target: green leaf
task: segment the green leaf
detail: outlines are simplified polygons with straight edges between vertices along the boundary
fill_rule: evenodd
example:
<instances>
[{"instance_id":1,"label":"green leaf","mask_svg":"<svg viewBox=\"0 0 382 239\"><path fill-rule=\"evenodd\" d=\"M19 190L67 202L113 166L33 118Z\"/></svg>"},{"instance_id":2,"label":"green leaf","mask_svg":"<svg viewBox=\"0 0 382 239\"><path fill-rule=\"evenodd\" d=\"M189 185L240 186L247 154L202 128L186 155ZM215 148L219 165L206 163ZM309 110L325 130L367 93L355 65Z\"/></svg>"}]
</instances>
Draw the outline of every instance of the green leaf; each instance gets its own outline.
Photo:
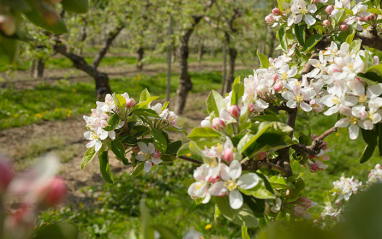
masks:
<instances>
[{"instance_id":1,"label":"green leaf","mask_svg":"<svg viewBox=\"0 0 382 239\"><path fill-rule=\"evenodd\" d=\"M59 239L77 239L82 238L82 237L76 226L73 225L67 222L61 222L63 221L59 222L56 222L52 224L46 223L46 225L37 228L33 233L33 238L36 239L52 239L50 238Z\"/></svg>"},{"instance_id":2,"label":"green leaf","mask_svg":"<svg viewBox=\"0 0 382 239\"><path fill-rule=\"evenodd\" d=\"M241 82L240 81L240 77L237 77L235 80L235 82L238 82L233 85L233 87L231 101L231 105L238 105L239 101L239 100L244 94L244 88L245 88L243 83ZM239 80L236 80L237 79Z\"/></svg>"},{"instance_id":3,"label":"green leaf","mask_svg":"<svg viewBox=\"0 0 382 239\"><path fill-rule=\"evenodd\" d=\"M134 109L139 108L147 108L150 103L155 100L159 98L158 96L152 96L150 97L145 101L138 103L134 108Z\"/></svg>"},{"instance_id":4,"label":"green leaf","mask_svg":"<svg viewBox=\"0 0 382 239\"><path fill-rule=\"evenodd\" d=\"M165 226L156 224L151 226L160 234L161 238L170 239L180 239L176 234L175 232L174 232L169 228Z\"/></svg>"},{"instance_id":5,"label":"green leaf","mask_svg":"<svg viewBox=\"0 0 382 239\"><path fill-rule=\"evenodd\" d=\"M346 43L348 43L350 45L352 43L356 32L354 31L352 34L348 35L346 39Z\"/></svg>"},{"instance_id":6,"label":"green leaf","mask_svg":"<svg viewBox=\"0 0 382 239\"><path fill-rule=\"evenodd\" d=\"M167 109L167 108L169 104L168 100L167 102L164 103L161 109L162 111L166 109Z\"/></svg>"},{"instance_id":7,"label":"green leaf","mask_svg":"<svg viewBox=\"0 0 382 239\"><path fill-rule=\"evenodd\" d=\"M357 39L357 40L352 41L349 47L349 51L351 52L355 52L356 53L360 50L361 46L361 40Z\"/></svg>"},{"instance_id":8,"label":"green leaf","mask_svg":"<svg viewBox=\"0 0 382 239\"><path fill-rule=\"evenodd\" d=\"M259 199L275 199L275 195L267 189L267 188L263 179L261 179L258 184L254 188L250 189L245 189L239 188L239 190L243 193L247 195L252 196Z\"/></svg>"},{"instance_id":9,"label":"green leaf","mask_svg":"<svg viewBox=\"0 0 382 239\"><path fill-rule=\"evenodd\" d=\"M281 149L282 148L287 147L292 143L289 137L289 134L293 129L287 125L279 122L262 122L259 127L258 131L255 135L251 133L247 133L240 141L238 145L238 150L246 156L251 157L257 153L262 152L273 150Z\"/></svg>"},{"instance_id":10,"label":"green leaf","mask_svg":"<svg viewBox=\"0 0 382 239\"><path fill-rule=\"evenodd\" d=\"M180 141L176 141L174 142L169 144L166 151L166 154L176 154L182 145L182 142Z\"/></svg>"},{"instance_id":11,"label":"green leaf","mask_svg":"<svg viewBox=\"0 0 382 239\"><path fill-rule=\"evenodd\" d=\"M377 64L379 65L375 65L368 68L365 73L358 73L358 76L360 76L371 80L375 82L382 83L382 64Z\"/></svg>"},{"instance_id":12,"label":"green leaf","mask_svg":"<svg viewBox=\"0 0 382 239\"><path fill-rule=\"evenodd\" d=\"M125 156L125 150L122 143L118 139L111 141L110 146L110 148L115 155L116 155L116 157L122 161L124 165L128 165L129 163L126 157Z\"/></svg>"},{"instance_id":13,"label":"green leaf","mask_svg":"<svg viewBox=\"0 0 382 239\"><path fill-rule=\"evenodd\" d=\"M315 34L313 35L307 40L303 46L304 47L300 50L305 53L306 53L310 51L323 37L323 35L319 34Z\"/></svg>"},{"instance_id":14,"label":"green leaf","mask_svg":"<svg viewBox=\"0 0 382 239\"><path fill-rule=\"evenodd\" d=\"M294 24L295 34L296 37L300 45L303 46L305 45L305 33L306 25L304 24L300 25Z\"/></svg>"},{"instance_id":15,"label":"green leaf","mask_svg":"<svg viewBox=\"0 0 382 239\"><path fill-rule=\"evenodd\" d=\"M213 129L208 127L195 127L188 136L189 139L195 141L199 141L203 139L207 139L212 141L218 141L221 136L221 134Z\"/></svg>"},{"instance_id":16,"label":"green leaf","mask_svg":"<svg viewBox=\"0 0 382 239\"><path fill-rule=\"evenodd\" d=\"M229 200L227 196L223 197L215 197L215 201L218 206L219 211L229 220L238 225L243 226L250 228L258 226L258 222L251 209L245 204L243 204L241 208L237 209L232 209L229 203Z\"/></svg>"},{"instance_id":17,"label":"green leaf","mask_svg":"<svg viewBox=\"0 0 382 239\"><path fill-rule=\"evenodd\" d=\"M89 9L89 5L88 0L62 0L61 3L63 7L63 9L69 12L78 13L84 13L88 12Z\"/></svg>"},{"instance_id":18,"label":"green leaf","mask_svg":"<svg viewBox=\"0 0 382 239\"><path fill-rule=\"evenodd\" d=\"M144 200L141 200L139 206L142 220L140 221L142 222L141 229L141 233L145 239L155 239L155 235L154 231L155 231L153 227L152 226L152 219L148 209L146 205Z\"/></svg>"},{"instance_id":19,"label":"green leaf","mask_svg":"<svg viewBox=\"0 0 382 239\"><path fill-rule=\"evenodd\" d=\"M83 157L81 163L81 170L83 170L86 165L94 158L97 152L95 150L95 146L94 146L90 148L88 148Z\"/></svg>"},{"instance_id":20,"label":"green leaf","mask_svg":"<svg viewBox=\"0 0 382 239\"><path fill-rule=\"evenodd\" d=\"M207 109L209 114L213 113L214 112L216 117L217 116L219 115L219 109L224 108L225 106L224 100L222 96L217 92L214 90L212 90L209 95L207 101Z\"/></svg>"},{"instance_id":21,"label":"green leaf","mask_svg":"<svg viewBox=\"0 0 382 239\"><path fill-rule=\"evenodd\" d=\"M334 28L337 26L341 25L345 20L346 18L346 13L345 9L342 9L338 11L333 18L332 24L334 25Z\"/></svg>"},{"instance_id":22,"label":"green leaf","mask_svg":"<svg viewBox=\"0 0 382 239\"><path fill-rule=\"evenodd\" d=\"M109 162L108 151L104 151L100 153L99 152L98 159L99 157L100 171L104 180L109 183L114 183L113 181L113 177L111 173L110 166Z\"/></svg>"},{"instance_id":23,"label":"green leaf","mask_svg":"<svg viewBox=\"0 0 382 239\"><path fill-rule=\"evenodd\" d=\"M377 127L376 127L372 130L367 130L361 129L361 132L364 140L366 144L364 150L359 159L361 164L366 162L371 158L376 147L377 147L378 137L379 132L377 132Z\"/></svg>"},{"instance_id":24,"label":"green leaf","mask_svg":"<svg viewBox=\"0 0 382 239\"><path fill-rule=\"evenodd\" d=\"M191 154L191 150L189 148L189 143L185 143L187 144L183 144L179 149L177 153L177 157L182 156L189 154Z\"/></svg>"},{"instance_id":25,"label":"green leaf","mask_svg":"<svg viewBox=\"0 0 382 239\"><path fill-rule=\"evenodd\" d=\"M105 127L104 130L108 131L112 131L116 129L119 125L121 121L120 117L116 114L113 114L110 118L108 124L109 125Z\"/></svg>"},{"instance_id":26,"label":"green leaf","mask_svg":"<svg viewBox=\"0 0 382 239\"><path fill-rule=\"evenodd\" d=\"M147 89L145 89L141 92L140 96L139 103L142 102L143 102L150 98L150 94Z\"/></svg>"},{"instance_id":27,"label":"green leaf","mask_svg":"<svg viewBox=\"0 0 382 239\"><path fill-rule=\"evenodd\" d=\"M367 144L364 149L364 150L361 155L359 159L360 160L360 164L362 164L368 161L372 156L375 150L376 146L377 145L371 145Z\"/></svg>"},{"instance_id":28,"label":"green leaf","mask_svg":"<svg viewBox=\"0 0 382 239\"><path fill-rule=\"evenodd\" d=\"M261 53L257 50L257 55L260 62L261 69L262 68L268 68L269 66L269 59L265 55Z\"/></svg>"},{"instance_id":29,"label":"green leaf","mask_svg":"<svg viewBox=\"0 0 382 239\"><path fill-rule=\"evenodd\" d=\"M14 62L14 61L16 58L18 50L19 41L5 37L0 35L0 63L6 64Z\"/></svg>"},{"instance_id":30,"label":"green leaf","mask_svg":"<svg viewBox=\"0 0 382 239\"><path fill-rule=\"evenodd\" d=\"M63 21L59 19L52 25L51 23L47 22L47 18L44 17L48 14L50 14L50 15L54 14L57 16L52 16L48 17L51 18L60 17L55 13L49 12L41 6L39 5L43 3L41 3L36 1L28 1L29 4L33 10L25 12L24 13L27 19L36 25L52 32L56 34L62 34L67 32L67 30L66 26Z\"/></svg>"},{"instance_id":31,"label":"green leaf","mask_svg":"<svg viewBox=\"0 0 382 239\"><path fill-rule=\"evenodd\" d=\"M288 49L288 44L285 32L285 29L282 27L281 27L278 32L278 34L280 42L282 49L286 52Z\"/></svg>"},{"instance_id":32,"label":"green leaf","mask_svg":"<svg viewBox=\"0 0 382 239\"><path fill-rule=\"evenodd\" d=\"M280 176L271 176L273 177L269 178L269 181L272 187L272 188L277 189L288 189L295 188L295 186L290 182L284 179L284 177Z\"/></svg>"},{"instance_id":33,"label":"green leaf","mask_svg":"<svg viewBox=\"0 0 382 239\"><path fill-rule=\"evenodd\" d=\"M156 148L157 149L162 153L160 154L165 154L165 153L167 149L167 141L165 136L164 135L162 130L154 128L151 132L153 141Z\"/></svg>"},{"instance_id":34,"label":"green leaf","mask_svg":"<svg viewBox=\"0 0 382 239\"><path fill-rule=\"evenodd\" d=\"M378 123L377 125L378 139L379 137L378 143L379 155L381 158L382 154L382 123Z\"/></svg>"},{"instance_id":35,"label":"green leaf","mask_svg":"<svg viewBox=\"0 0 382 239\"><path fill-rule=\"evenodd\" d=\"M125 110L126 103L126 99L122 96L119 94L115 94L115 92L112 96L114 100L114 102L117 107L120 111L120 112L124 112Z\"/></svg>"},{"instance_id":36,"label":"green leaf","mask_svg":"<svg viewBox=\"0 0 382 239\"><path fill-rule=\"evenodd\" d=\"M136 176L137 176L143 171L144 167L144 163L140 163L134 170L130 175L135 177Z\"/></svg>"},{"instance_id":37,"label":"green leaf","mask_svg":"<svg viewBox=\"0 0 382 239\"><path fill-rule=\"evenodd\" d=\"M130 115L135 114L133 115L142 116L147 116L159 118L159 116L154 110L150 109L138 108L140 109L138 109L131 111Z\"/></svg>"},{"instance_id":38,"label":"green leaf","mask_svg":"<svg viewBox=\"0 0 382 239\"><path fill-rule=\"evenodd\" d=\"M243 226L241 227L242 229L242 239L251 239L249 235L248 234L248 228Z\"/></svg>"}]
</instances>

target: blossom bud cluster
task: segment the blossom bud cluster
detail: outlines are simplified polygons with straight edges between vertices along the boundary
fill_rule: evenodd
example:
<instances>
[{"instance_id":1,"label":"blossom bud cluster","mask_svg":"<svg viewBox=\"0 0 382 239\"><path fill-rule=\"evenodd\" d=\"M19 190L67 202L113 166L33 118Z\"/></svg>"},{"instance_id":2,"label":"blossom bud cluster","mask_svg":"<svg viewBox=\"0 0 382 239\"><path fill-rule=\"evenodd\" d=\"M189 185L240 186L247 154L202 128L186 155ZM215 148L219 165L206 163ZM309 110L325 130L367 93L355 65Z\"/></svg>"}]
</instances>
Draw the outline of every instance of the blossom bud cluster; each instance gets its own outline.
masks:
<instances>
[{"instance_id":1,"label":"blossom bud cluster","mask_svg":"<svg viewBox=\"0 0 382 239\"><path fill-rule=\"evenodd\" d=\"M309 211L310 208L315 206L319 204L315 202L306 197L302 197L297 200L298 205L295 206L293 210L295 216L304 218L305 220L309 220L312 218L312 214Z\"/></svg>"},{"instance_id":2,"label":"blossom bud cluster","mask_svg":"<svg viewBox=\"0 0 382 239\"><path fill-rule=\"evenodd\" d=\"M26 238L34 228L35 219L39 211L56 206L63 201L67 193L67 187L63 179L54 175L58 172L59 163L57 158L50 156L48 156L40 160L31 170L18 174L14 174L10 164L8 160L2 156L0 156L0 203L6 200L18 198L22 200L20 203L20 207L15 210L14 213L0 216L5 216L4 225L0 225L5 230L5 234L11 238Z\"/></svg>"},{"instance_id":3,"label":"blossom bud cluster","mask_svg":"<svg viewBox=\"0 0 382 239\"><path fill-rule=\"evenodd\" d=\"M320 152L316 155L312 156L308 155L309 158L308 163L310 172L315 173L319 170L320 171L322 171L328 168L328 165L324 164L324 161L326 161L330 160L330 156L327 154L325 154L331 150L327 148L327 143L325 142L323 142L321 146ZM315 140L318 136L317 135L313 135L311 140Z\"/></svg>"},{"instance_id":4,"label":"blossom bud cluster","mask_svg":"<svg viewBox=\"0 0 382 239\"><path fill-rule=\"evenodd\" d=\"M379 164L377 164L371 171L368 176L367 186L377 182L382 182L382 166Z\"/></svg>"},{"instance_id":5,"label":"blossom bud cluster","mask_svg":"<svg viewBox=\"0 0 382 239\"><path fill-rule=\"evenodd\" d=\"M349 178L345 178L343 175L340 179L334 182L333 183L334 187L334 191L333 195L337 195L338 196L338 200L343 200L348 201L352 194L356 194L361 186L362 186L362 182L356 179L353 179L353 177Z\"/></svg>"},{"instance_id":6,"label":"blossom bud cluster","mask_svg":"<svg viewBox=\"0 0 382 239\"><path fill-rule=\"evenodd\" d=\"M303 20L309 27L317 23L316 18L320 19L323 17L330 18L322 21L322 25L328 29L331 25L332 19L338 14L341 9L347 9L347 13L349 16L339 26L339 31L346 31L351 24L356 23L356 29L361 31L363 24L369 23L375 19L376 16L367 11L368 7L361 3L356 4L352 9L351 5L351 1L347 0L335 1L335 5L327 5L324 12L328 15L317 15L317 4L325 4L328 0L315 0L311 2L308 2L304 0L293 0L289 3L285 1L280 2L282 9L276 8L273 9L271 14L265 17L265 22L275 27L286 23L290 27L294 24L300 24Z\"/></svg>"},{"instance_id":7,"label":"blossom bud cluster","mask_svg":"<svg viewBox=\"0 0 382 239\"><path fill-rule=\"evenodd\" d=\"M152 109L157 112L157 113L160 117L171 125L174 126L176 125L178 120L178 116L174 113L176 112L170 111L170 110L166 108L167 109L161 109L163 108L162 104L158 103L154 106L150 108Z\"/></svg>"},{"instance_id":8,"label":"blossom bud cluster","mask_svg":"<svg viewBox=\"0 0 382 239\"><path fill-rule=\"evenodd\" d=\"M212 196L219 196L219 197L228 195L229 197L230 206L234 209L238 209L242 206L244 201L240 189L248 190L253 188L258 184L260 179L257 174L253 173L242 174L242 170L240 162L234 157L233 146L231 140L227 137L224 146L220 145L217 147L206 148L202 152L203 158L205 163L194 171L194 178L197 181L190 185L188 192L193 199L199 198L203 199L202 203L208 203Z\"/></svg>"},{"instance_id":9,"label":"blossom bud cluster","mask_svg":"<svg viewBox=\"0 0 382 239\"><path fill-rule=\"evenodd\" d=\"M83 118L86 122L86 126L89 131L85 132L84 135L85 138L91 141L85 146L88 148L95 147L95 151L99 151L102 146L102 141L109 137L110 139L115 140L116 134L114 130L110 131L106 131L105 128L109 125L108 122L112 114L118 113L118 109L115 104L113 97L108 93L105 98L105 102L101 102L97 101L96 103L97 105L96 109L91 109L92 113L91 116L83 116ZM126 109L131 108L135 105L135 101L133 98L129 98L129 94L125 93L122 95L126 101ZM120 125L116 129L123 127L125 121L121 121Z\"/></svg>"}]
</instances>

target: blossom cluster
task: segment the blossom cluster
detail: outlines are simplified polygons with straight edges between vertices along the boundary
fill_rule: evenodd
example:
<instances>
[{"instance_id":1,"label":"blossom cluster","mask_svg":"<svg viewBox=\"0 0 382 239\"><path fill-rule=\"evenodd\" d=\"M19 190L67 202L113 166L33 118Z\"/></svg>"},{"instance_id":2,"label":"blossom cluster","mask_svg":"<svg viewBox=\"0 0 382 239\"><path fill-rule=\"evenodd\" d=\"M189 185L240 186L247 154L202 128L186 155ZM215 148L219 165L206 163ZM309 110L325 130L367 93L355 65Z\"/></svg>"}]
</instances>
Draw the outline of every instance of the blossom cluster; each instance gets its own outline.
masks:
<instances>
[{"instance_id":1,"label":"blossom cluster","mask_svg":"<svg viewBox=\"0 0 382 239\"><path fill-rule=\"evenodd\" d=\"M370 13L367 6L360 2L352 7L351 0L336 0L334 5L327 5L325 8L326 15L319 14L317 6L319 4L324 4L328 2L327 0L315 0L308 3L303 0L292 0L291 2L281 1L281 8L274 8L271 14L265 17L265 22L272 25L274 27L282 24L286 24L290 27L294 24L298 24L304 21L309 27L317 23L317 19L322 20L320 24L327 28L331 26L331 20L338 14L341 9L348 9L347 13L352 13L338 26L338 30L342 31L346 31L349 25L355 23L357 24L356 29L359 31L363 30L362 24L370 24L376 17L375 15Z\"/></svg>"},{"instance_id":2,"label":"blossom cluster","mask_svg":"<svg viewBox=\"0 0 382 239\"><path fill-rule=\"evenodd\" d=\"M89 131L85 132L84 135L85 138L91 141L85 146L88 148L95 146L95 151L99 151L102 146L102 141L109 137L110 139L115 140L116 135L114 130L110 131L105 130L106 127L110 125L108 123L112 114L118 113L118 109L115 104L113 97L108 93L105 98L105 102L101 102L97 101L96 103L97 105L96 109L91 109L92 113L91 116L82 116L86 122L86 126ZM130 99L128 94L124 93L122 96L126 99L126 108L128 109L132 108L135 104L135 100L132 98ZM121 121L119 125L116 129L123 127L125 121Z\"/></svg>"},{"instance_id":3,"label":"blossom cluster","mask_svg":"<svg viewBox=\"0 0 382 239\"><path fill-rule=\"evenodd\" d=\"M380 164L376 164L378 165L375 165L374 169L371 170L368 176L367 186L377 182L381 182L382 180L382 168Z\"/></svg>"},{"instance_id":4,"label":"blossom cluster","mask_svg":"<svg viewBox=\"0 0 382 239\"><path fill-rule=\"evenodd\" d=\"M243 204L243 197L240 191L242 189L249 190L255 187L259 182L259 176L255 173L250 173L242 174L242 168L240 162L234 158L233 146L231 141L228 137L224 146L214 147L210 149L207 148L203 151L205 163L194 171L194 179L197 181L190 185L188 192L193 199L199 198L203 199L202 203L209 203L211 196L219 196L219 197L228 195L229 197L230 206L234 209L240 208Z\"/></svg>"}]
</instances>

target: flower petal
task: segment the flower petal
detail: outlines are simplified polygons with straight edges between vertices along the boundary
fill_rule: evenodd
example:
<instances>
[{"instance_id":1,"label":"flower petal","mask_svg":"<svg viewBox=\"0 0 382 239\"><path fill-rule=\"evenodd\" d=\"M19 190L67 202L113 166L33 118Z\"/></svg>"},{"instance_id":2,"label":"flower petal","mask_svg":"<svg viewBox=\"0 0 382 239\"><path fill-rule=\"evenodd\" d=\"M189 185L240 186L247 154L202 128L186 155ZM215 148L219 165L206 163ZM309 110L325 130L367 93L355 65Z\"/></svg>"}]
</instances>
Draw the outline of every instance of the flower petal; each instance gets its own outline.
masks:
<instances>
[{"instance_id":1,"label":"flower petal","mask_svg":"<svg viewBox=\"0 0 382 239\"><path fill-rule=\"evenodd\" d=\"M145 143L141 142L138 142L137 144L140 150L144 153L148 153L148 147Z\"/></svg>"},{"instance_id":2,"label":"flower petal","mask_svg":"<svg viewBox=\"0 0 382 239\"><path fill-rule=\"evenodd\" d=\"M233 160L230 165L229 168L229 174L232 179L235 180L239 178L242 172L242 169L239 161L237 160Z\"/></svg>"},{"instance_id":3,"label":"flower petal","mask_svg":"<svg viewBox=\"0 0 382 239\"><path fill-rule=\"evenodd\" d=\"M243 204L243 197L239 191L238 190L234 190L229 193L229 200L231 208L235 209L239 209Z\"/></svg>"},{"instance_id":4,"label":"flower petal","mask_svg":"<svg viewBox=\"0 0 382 239\"><path fill-rule=\"evenodd\" d=\"M249 189L254 187L258 184L259 180L259 178L257 174L253 173L248 173L243 175L238 179L237 185L243 189Z\"/></svg>"},{"instance_id":5,"label":"flower petal","mask_svg":"<svg viewBox=\"0 0 382 239\"><path fill-rule=\"evenodd\" d=\"M150 160L146 160L148 161L145 161L144 166L144 170L142 170L146 173L150 171L152 167L153 166L151 161Z\"/></svg>"}]
</instances>

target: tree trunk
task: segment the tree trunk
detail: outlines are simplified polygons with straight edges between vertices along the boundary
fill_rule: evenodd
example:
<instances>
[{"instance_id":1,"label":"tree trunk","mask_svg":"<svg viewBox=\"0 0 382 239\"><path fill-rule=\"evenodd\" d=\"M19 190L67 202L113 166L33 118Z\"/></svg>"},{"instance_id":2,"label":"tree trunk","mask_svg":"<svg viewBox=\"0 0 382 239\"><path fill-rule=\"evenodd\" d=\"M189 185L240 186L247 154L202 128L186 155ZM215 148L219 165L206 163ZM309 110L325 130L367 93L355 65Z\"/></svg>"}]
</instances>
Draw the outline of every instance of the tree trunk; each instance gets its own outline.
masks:
<instances>
[{"instance_id":1,"label":"tree trunk","mask_svg":"<svg viewBox=\"0 0 382 239\"><path fill-rule=\"evenodd\" d=\"M192 88L192 83L190 77L188 73L188 65L187 58L188 60L189 49L188 45L189 37L187 36L182 36L180 39L180 43L178 51L180 74L179 85L177 91L177 96L175 108L175 112L180 115L181 114L182 114L185 106L188 93Z\"/></svg>"},{"instance_id":2,"label":"tree trunk","mask_svg":"<svg viewBox=\"0 0 382 239\"><path fill-rule=\"evenodd\" d=\"M56 43L54 47L54 50L59 53L63 55L72 61L74 67L85 72L94 79L95 83L95 87L97 98L98 100L103 101L104 101L106 94L110 94L112 93L111 89L109 85L109 79L106 73L101 72L97 70L94 66L88 64L83 57L77 55L71 52L67 49L66 45L62 44L60 41L56 40Z\"/></svg>"},{"instance_id":3,"label":"tree trunk","mask_svg":"<svg viewBox=\"0 0 382 239\"><path fill-rule=\"evenodd\" d=\"M142 62L144 54L144 49L143 47L139 47L138 51L137 52L137 66L136 64L137 70L142 71L143 69L143 64Z\"/></svg>"},{"instance_id":4,"label":"tree trunk","mask_svg":"<svg viewBox=\"0 0 382 239\"><path fill-rule=\"evenodd\" d=\"M30 73L30 77L34 77L34 75L36 68L36 60L34 59L32 59L32 63Z\"/></svg>"},{"instance_id":5,"label":"tree trunk","mask_svg":"<svg viewBox=\"0 0 382 239\"><path fill-rule=\"evenodd\" d=\"M107 74L106 73L98 72L97 70L97 72L93 77L95 81L95 88L98 100L102 100L102 102L105 98L106 94L110 94L112 93L111 89L109 85L109 79Z\"/></svg>"},{"instance_id":6,"label":"tree trunk","mask_svg":"<svg viewBox=\"0 0 382 239\"><path fill-rule=\"evenodd\" d=\"M235 62L237 55L237 51L231 44L231 36L226 31L225 36L226 42L228 46L229 64L227 77L226 82L226 86L224 92L225 93L231 91L233 81L234 81Z\"/></svg>"},{"instance_id":7,"label":"tree trunk","mask_svg":"<svg viewBox=\"0 0 382 239\"><path fill-rule=\"evenodd\" d=\"M235 68L235 61L237 57L237 51L235 48L231 47L230 46L228 50L229 56L229 67L227 77L227 82L226 93L230 91L231 91L232 84L234 80Z\"/></svg>"},{"instance_id":8,"label":"tree trunk","mask_svg":"<svg viewBox=\"0 0 382 239\"><path fill-rule=\"evenodd\" d=\"M44 71L45 65L45 61L41 58L40 57L37 61L37 65L36 70L34 74L34 78L43 78Z\"/></svg>"},{"instance_id":9,"label":"tree trunk","mask_svg":"<svg viewBox=\"0 0 382 239\"><path fill-rule=\"evenodd\" d=\"M198 63L201 63L204 52L204 47L203 43L201 43L198 48Z\"/></svg>"}]
</instances>

